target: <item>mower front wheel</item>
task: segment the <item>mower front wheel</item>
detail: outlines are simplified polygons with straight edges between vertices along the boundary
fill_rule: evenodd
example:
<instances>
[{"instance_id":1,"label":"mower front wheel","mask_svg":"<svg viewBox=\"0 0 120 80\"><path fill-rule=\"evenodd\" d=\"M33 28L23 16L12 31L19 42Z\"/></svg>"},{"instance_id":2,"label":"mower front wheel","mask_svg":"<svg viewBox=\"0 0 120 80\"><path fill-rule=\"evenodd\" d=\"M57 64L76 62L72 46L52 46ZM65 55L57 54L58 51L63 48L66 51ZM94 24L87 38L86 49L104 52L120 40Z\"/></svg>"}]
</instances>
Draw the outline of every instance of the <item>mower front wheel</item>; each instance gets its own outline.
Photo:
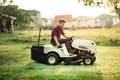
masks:
<instances>
[{"instance_id":1,"label":"mower front wheel","mask_svg":"<svg viewBox=\"0 0 120 80\"><path fill-rule=\"evenodd\" d=\"M59 64L60 60L58 55L54 53L49 53L46 57L46 63L50 65L55 65Z\"/></svg>"},{"instance_id":2,"label":"mower front wheel","mask_svg":"<svg viewBox=\"0 0 120 80\"><path fill-rule=\"evenodd\" d=\"M83 59L84 66L85 65L92 65L94 62L94 60L92 56L85 56Z\"/></svg>"},{"instance_id":3,"label":"mower front wheel","mask_svg":"<svg viewBox=\"0 0 120 80\"><path fill-rule=\"evenodd\" d=\"M94 58L94 63L96 61L96 57L94 55L93 60Z\"/></svg>"}]
</instances>

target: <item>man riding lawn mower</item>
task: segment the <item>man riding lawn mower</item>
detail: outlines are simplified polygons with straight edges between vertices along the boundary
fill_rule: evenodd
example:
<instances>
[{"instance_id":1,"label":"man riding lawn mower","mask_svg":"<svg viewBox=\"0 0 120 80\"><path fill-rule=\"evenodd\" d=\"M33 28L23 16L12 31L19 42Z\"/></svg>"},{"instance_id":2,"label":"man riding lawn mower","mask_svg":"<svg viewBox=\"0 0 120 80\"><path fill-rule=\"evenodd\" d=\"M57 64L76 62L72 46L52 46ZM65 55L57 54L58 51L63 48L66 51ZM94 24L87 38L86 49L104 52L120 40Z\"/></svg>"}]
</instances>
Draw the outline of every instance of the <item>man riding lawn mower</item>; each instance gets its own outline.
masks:
<instances>
[{"instance_id":1,"label":"man riding lawn mower","mask_svg":"<svg viewBox=\"0 0 120 80\"><path fill-rule=\"evenodd\" d=\"M51 36L51 43L52 45L39 44L40 40L40 35L41 29L40 27L39 36L38 43L37 45L33 45L31 49L31 59L38 61L38 62L47 64L52 65L56 65L62 62L65 62L63 63L68 65L71 64L81 64L79 63L83 62L83 64L87 65L91 65L95 62L96 58L95 54L96 52L96 45L94 41L86 40L73 40L73 37L70 37L66 36L62 28L63 28L63 27L65 23L65 21L64 20L60 20L58 25L57 26L53 28ZM62 42L63 43L65 43L66 48L61 47ZM61 34L66 38L60 38Z\"/></svg>"}]
</instances>

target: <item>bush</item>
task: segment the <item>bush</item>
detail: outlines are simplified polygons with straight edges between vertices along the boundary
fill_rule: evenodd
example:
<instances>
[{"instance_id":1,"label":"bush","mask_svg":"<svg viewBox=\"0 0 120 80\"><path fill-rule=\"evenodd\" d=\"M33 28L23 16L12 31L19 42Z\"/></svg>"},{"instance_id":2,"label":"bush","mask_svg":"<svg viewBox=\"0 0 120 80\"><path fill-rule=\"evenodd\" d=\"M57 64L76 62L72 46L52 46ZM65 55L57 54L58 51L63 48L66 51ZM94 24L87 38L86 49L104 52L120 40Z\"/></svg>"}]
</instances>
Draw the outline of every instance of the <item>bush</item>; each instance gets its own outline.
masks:
<instances>
[{"instance_id":1,"label":"bush","mask_svg":"<svg viewBox=\"0 0 120 80\"><path fill-rule=\"evenodd\" d=\"M97 45L108 46L120 46L120 40L116 39L112 39L108 40L105 40L95 41Z\"/></svg>"}]
</instances>

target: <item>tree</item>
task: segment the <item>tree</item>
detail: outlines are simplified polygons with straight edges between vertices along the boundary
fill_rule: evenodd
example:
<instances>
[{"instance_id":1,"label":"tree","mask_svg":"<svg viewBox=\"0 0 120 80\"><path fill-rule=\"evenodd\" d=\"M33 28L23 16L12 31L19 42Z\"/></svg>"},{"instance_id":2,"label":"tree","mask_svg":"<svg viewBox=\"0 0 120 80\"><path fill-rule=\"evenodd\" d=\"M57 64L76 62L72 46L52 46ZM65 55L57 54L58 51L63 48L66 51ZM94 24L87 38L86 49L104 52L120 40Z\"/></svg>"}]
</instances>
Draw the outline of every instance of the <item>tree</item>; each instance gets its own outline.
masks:
<instances>
[{"instance_id":1,"label":"tree","mask_svg":"<svg viewBox=\"0 0 120 80\"><path fill-rule=\"evenodd\" d=\"M4 6L12 3L14 1L12 0L0 0L0 6Z\"/></svg>"},{"instance_id":2,"label":"tree","mask_svg":"<svg viewBox=\"0 0 120 80\"><path fill-rule=\"evenodd\" d=\"M16 18L14 21L13 25L16 26L21 26L29 24L32 20L33 21L31 17L32 13L30 10L19 9L18 6L14 5L12 5L10 4L14 1L12 0L0 0L0 15L3 15L2 17L0 16L0 19L6 19L4 18L10 19L11 17Z\"/></svg>"},{"instance_id":3,"label":"tree","mask_svg":"<svg viewBox=\"0 0 120 80\"><path fill-rule=\"evenodd\" d=\"M112 12L115 12L116 14L119 18L120 20L120 0L78 0L78 2L84 2L84 5L87 6L92 6L96 7L97 6L101 7L105 6L110 7L112 8Z\"/></svg>"},{"instance_id":4,"label":"tree","mask_svg":"<svg viewBox=\"0 0 120 80\"><path fill-rule=\"evenodd\" d=\"M31 21L33 21L32 17L31 19L32 12L28 10L20 9L19 9L16 14L13 15L16 17L15 24L14 22L15 26L24 26L30 24Z\"/></svg>"}]
</instances>

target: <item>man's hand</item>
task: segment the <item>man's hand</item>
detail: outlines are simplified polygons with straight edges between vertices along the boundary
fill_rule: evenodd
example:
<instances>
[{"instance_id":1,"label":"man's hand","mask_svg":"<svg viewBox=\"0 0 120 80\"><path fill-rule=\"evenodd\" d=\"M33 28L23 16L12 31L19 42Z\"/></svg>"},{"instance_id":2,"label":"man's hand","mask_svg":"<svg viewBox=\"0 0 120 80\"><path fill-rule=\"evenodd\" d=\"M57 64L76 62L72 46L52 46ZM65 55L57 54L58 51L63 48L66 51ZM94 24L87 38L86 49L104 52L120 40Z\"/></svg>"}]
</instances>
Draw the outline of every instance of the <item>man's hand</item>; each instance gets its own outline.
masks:
<instances>
[{"instance_id":1,"label":"man's hand","mask_svg":"<svg viewBox=\"0 0 120 80\"><path fill-rule=\"evenodd\" d=\"M54 39L56 43L56 46L59 47L61 46L59 42L58 41L57 37L55 36L54 35Z\"/></svg>"},{"instance_id":2,"label":"man's hand","mask_svg":"<svg viewBox=\"0 0 120 80\"><path fill-rule=\"evenodd\" d=\"M60 45L59 41L57 44L56 42L56 46L59 47Z\"/></svg>"}]
</instances>

